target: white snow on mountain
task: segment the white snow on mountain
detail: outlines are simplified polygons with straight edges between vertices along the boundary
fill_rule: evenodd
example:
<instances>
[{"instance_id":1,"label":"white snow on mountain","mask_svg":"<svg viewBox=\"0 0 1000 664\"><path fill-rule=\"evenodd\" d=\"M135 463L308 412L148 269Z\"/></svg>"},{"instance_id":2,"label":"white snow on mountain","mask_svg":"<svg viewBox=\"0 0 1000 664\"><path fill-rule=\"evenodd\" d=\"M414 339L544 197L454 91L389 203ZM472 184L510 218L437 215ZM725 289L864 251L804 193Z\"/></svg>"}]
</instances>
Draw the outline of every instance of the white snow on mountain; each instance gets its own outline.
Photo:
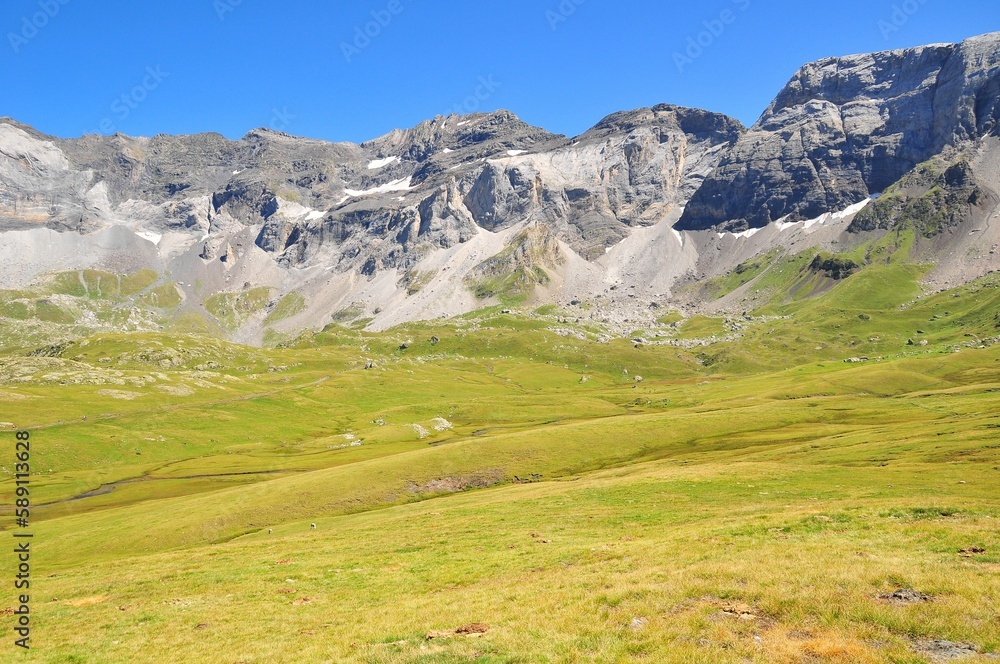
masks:
<instances>
[{"instance_id":1,"label":"white snow on mountain","mask_svg":"<svg viewBox=\"0 0 1000 664\"><path fill-rule=\"evenodd\" d=\"M365 190L361 190L345 189L345 193L351 197L360 197L397 191L406 191L411 189L411 176L403 179L397 180Z\"/></svg>"},{"instance_id":2,"label":"white snow on mountain","mask_svg":"<svg viewBox=\"0 0 1000 664\"><path fill-rule=\"evenodd\" d=\"M391 156L386 158L373 160L367 166L367 170L377 170L392 164L398 161L400 161L400 157L396 156Z\"/></svg>"}]
</instances>

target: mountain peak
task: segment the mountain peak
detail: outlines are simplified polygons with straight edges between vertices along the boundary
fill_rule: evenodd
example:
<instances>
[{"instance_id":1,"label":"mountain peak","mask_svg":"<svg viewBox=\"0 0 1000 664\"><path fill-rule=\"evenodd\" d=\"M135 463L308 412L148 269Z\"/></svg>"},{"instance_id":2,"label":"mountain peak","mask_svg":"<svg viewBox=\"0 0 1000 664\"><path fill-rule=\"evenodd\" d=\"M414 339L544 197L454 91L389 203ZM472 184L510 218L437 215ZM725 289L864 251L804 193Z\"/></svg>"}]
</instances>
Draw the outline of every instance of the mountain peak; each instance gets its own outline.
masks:
<instances>
[{"instance_id":1,"label":"mountain peak","mask_svg":"<svg viewBox=\"0 0 1000 664\"><path fill-rule=\"evenodd\" d=\"M717 228L737 231L763 227L778 220L799 221L842 210L884 190L916 166L949 147L968 145L1000 128L1000 33L992 33L957 44L936 45L820 60L801 67L761 117L725 157L688 204L676 228L686 230Z\"/></svg>"}]
</instances>

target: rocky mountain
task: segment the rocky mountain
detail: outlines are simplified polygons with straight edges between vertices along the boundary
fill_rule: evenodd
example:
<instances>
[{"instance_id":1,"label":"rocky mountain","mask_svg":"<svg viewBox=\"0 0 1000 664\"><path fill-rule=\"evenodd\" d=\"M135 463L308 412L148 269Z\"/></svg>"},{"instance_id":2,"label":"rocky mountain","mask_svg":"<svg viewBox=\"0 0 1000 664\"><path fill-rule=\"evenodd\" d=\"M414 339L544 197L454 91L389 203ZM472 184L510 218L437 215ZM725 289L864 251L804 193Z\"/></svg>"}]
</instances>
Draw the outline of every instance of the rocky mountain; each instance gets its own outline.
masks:
<instances>
[{"instance_id":1,"label":"rocky mountain","mask_svg":"<svg viewBox=\"0 0 1000 664\"><path fill-rule=\"evenodd\" d=\"M359 145L310 140L260 128L233 142L218 134L138 138L121 135L58 139L10 119L0 119L0 286L16 301L22 288L77 271L85 294L101 291L100 274L155 273L141 298L156 311L129 318L145 330L172 320L200 320L202 327L251 344L339 321L358 320L373 328L467 312L494 302L555 303L567 309L591 302L578 314L623 335L667 305L688 312L744 308L754 296L752 280L725 294L704 284L741 273L764 260L810 250L836 253L883 234L912 230L918 238L912 251L939 266L927 279L953 285L997 268L996 244L1000 244L1000 36L999 32L954 44L822 60L801 68L752 129L717 113L665 105L613 114L579 137L568 138L528 125L508 111L436 118ZM74 310L61 317L97 326L102 317ZM41 306L18 300L16 310Z\"/></svg>"},{"instance_id":2,"label":"rocky mountain","mask_svg":"<svg viewBox=\"0 0 1000 664\"><path fill-rule=\"evenodd\" d=\"M716 228L737 231L763 227L780 219L797 221L844 209L886 189L918 165L950 148L961 148L1000 131L1000 32L957 43L822 60L803 67L790 81L759 120L738 142L691 200L677 228L689 230Z\"/></svg>"},{"instance_id":3,"label":"rocky mountain","mask_svg":"<svg viewBox=\"0 0 1000 664\"><path fill-rule=\"evenodd\" d=\"M320 259L344 266L360 266L367 275L388 268L410 269L427 250L448 248L472 238L481 228L494 233L526 221L545 224L584 257L595 258L628 235L629 227L653 224L686 200L715 163L719 151L732 145L743 130L739 123L723 116L687 109L665 106L615 115L572 142L527 125L508 113L434 119L406 132L396 132L361 146L374 158L369 165L378 171L350 190L321 219L291 219L278 215L267 221L256 243L288 265L299 265Z\"/></svg>"},{"instance_id":4,"label":"rocky mountain","mask_svg":"<svg viewBox=\"0 0 1000 664\"><path fill-rule=\"evenodd\" d=\"M156 234L180 228L210 233L263 224L255 243L286 265L301 265L322 255L339 263L397 267L411 264L417 246L448 247L468 239L478 228L495 231L525 220L546 222L583 254L595 257L627 235L629 227L653 223L690 197L724 148L730 148L743 130L732 118L695 110L664 106L613 115L573 142L528 125L508 112L462 117L439 117L406 131L396 131L360 146L313 141L266 130L253 131L237 142L215 134L145 138L88 136L63 142L6 119L3 123L0 229L46 227L61 231L89 232L117 222ZM363 248L388 237L392 242L370 253Z\"/></svg>"}]
</instances>

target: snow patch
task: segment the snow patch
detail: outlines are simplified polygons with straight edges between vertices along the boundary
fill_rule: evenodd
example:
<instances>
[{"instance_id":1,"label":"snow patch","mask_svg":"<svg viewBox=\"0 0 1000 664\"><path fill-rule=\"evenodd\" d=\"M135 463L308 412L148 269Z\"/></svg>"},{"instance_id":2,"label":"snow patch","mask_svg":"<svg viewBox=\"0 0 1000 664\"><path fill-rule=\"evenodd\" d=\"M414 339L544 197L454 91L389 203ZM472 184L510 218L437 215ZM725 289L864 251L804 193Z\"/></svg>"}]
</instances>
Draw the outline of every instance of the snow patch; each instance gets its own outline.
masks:
<instances>
[{"instance_id":1,"label":"snow patch","mask_svg":"<svg viewBox=\"0 0 1000 664\"><path fill-rule=\"evenodd\" d=\"M737 238L749 238L762 230L763 229L758 228L754 228L756 229L751 229L737 233L727 232L721 233L717 233L719 239L723 239L728 235Z\"/></svg>"},{"instance_id":2,"label":"snow patch","mask_svg":"<svg viewBox=\"0 0 1000 664\"><path fill-rule=\"evenodd\" d=\"M448 148L444 148L443 151L443 153L447 154L455 152L453 151L455 150Z\"/></svg>"},{"instance_id":3,"label":"snow patch","mask_svg":"<svg viewBox=\"0 0 1000 664\"><path fill-rule=\"evenodd\" d=\"M527 151L523 150L508 150L507 153L508 156L515 157L523 154Z\"/></svg>"},{"instance_id":4,"label":"snow patch","mask_svg":"<svg viewBox=\"0 0 1000 664\"><path fill-rule=\"evenodd\" d=\"M463 121L456 124L460 127L469 124L469 121Z\"/></svg>"},{"instance_id":5,"label":"snow patch","mask_svg":"<svg viewBox=\"0 0 1000 664\"><path fill-rule=\"evenodd\" d=\"M796 222L784 222L785 217L775 222L780 232L793 227L801 225L803 229L808 229L814 226L821 225L831 222L840 222L852 217L864 209L874 199L870 198L851 206L841 211L833 213L826 213L813 219Z\"/></svg>"},{"instance_id":6,"label":"snow patch","mask_svg":"<svg viewBox=\"0 0 1000 664\"><path fill-rule=\"evenodd\" d=\"M350 197L361 197L370 195L386 193L398 191L407 191L411 189L411 183L412 177L408 177L403 179L397 180L366 190L361 190L345 189L345 193Z\"/></svg>"},{"instance_id":7,"label":"snow patch","mask_svg":"<svg viewBox=\"0 0 1000 664\"><path fill-rule=\"evenodd\" d=\"M280 214L288 219L304 219L308 221L319 219L325 216L325 212L308 207L295 202L278 197L278 209Z\"/></svg>"},{"instance_id":8,"label":"snow patch","mask_svg":"<svg viewBox=\"0 0 1000 664\"><path fill-rule=\"evenodd\" d=\"M135 234L139 237L148 241L155 245L158 245L163 236L162 234L149 231L135 231Z\"/></svg>"},{"instance_id":9,"label":"snow patch","mask_svg":"<svg viewBox=\"0 0 1000 664\"><path fill-rule=\"evenodd\" d=\"M779 231L780 232L798 225L802 222L787 222L785 221L788 217L787 215L776 221L775 223Z\"/></svg>"},{"instance_id":10,"label":"snow patch","mask_svg":"<svg viewBox=\"0 0 1000 664\"><path fill-rule=\"evenodd\" d=\"M391 156L386 158L373 160L367 166L367 170L375 170L380 169L393 163L400 161L400 157L396 156Z\"/></svg>"},{"instance_id":11,"label":"snow patch","mask_svg":"<svg viewBox=\"0 0 1000 664\"><path fill-rule=\"evenodd\" d=\"M856 214L860 212L870 204L874 200L874 197L862 201L849 207L841 212L835 213L833 215L834 220L843 220L848 217Z\"/></svg>"},{"instance_id":12,"label":"snow patch","mask_svg":"<svg viewBox=\"0 0 1000 664\"><path fill-rule=\"evenodd\" d=\"M684 237L681 232L677 230L672 228L671 231L678 241L681 246L684 247Z\"/></svg>"}]
</instances>

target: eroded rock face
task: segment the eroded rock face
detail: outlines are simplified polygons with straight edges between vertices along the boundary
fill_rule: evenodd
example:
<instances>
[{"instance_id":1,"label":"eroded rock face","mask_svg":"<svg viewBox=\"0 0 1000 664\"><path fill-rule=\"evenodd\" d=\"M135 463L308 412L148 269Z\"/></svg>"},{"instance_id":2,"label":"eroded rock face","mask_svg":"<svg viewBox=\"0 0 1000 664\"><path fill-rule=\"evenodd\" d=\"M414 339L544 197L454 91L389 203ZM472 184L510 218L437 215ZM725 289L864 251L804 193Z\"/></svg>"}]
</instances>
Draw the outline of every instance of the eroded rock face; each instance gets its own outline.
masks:
<instances>
[{"instance_id":1,"label":"eroded rock face","mask_svg":"<svg viewBox=\"0 0 1000 664\"><path fill-rule=\"evenodd\" d=\"M722 151L734 145L744 128L736 121L718 114L669 106L614 114L577 139L568 139L528 126L509 113L439 118L404 132L395 132L362 146L373 151L376 174L361 179L362 195L348 195L322 219L296 222L297 236L285 219L275 218L266 222L258 243L263 248L281 253L281 260L290 264L308 263L333 251L343 267L363 257L368 272L374 258L381 267L410 268L428 248L447 248L470 238L482 229L497 232L528 220L545 225L586 258L596 258L629 234L630 227L655 223L689 198L716 163ZM328 241L331 237L342 248L336 249Z\"/></svg>"},{"instance_id":2,"label":"eroded rock face","mask_svg":"<svg viewBox=\"0 0 1000 664\"><path fill-rule=\"evenodd\" d=\"M914 167L947 148L997 133L1000 122L1000 32L952 45L941 45L822 60L802 67L755 125L741 138L691 200L677 228L689 230L718 228L735 231L761 227L786 216L796 221L843 209L889 187Z\"/></svg>"},{"instance_id":3,"label":"eroded rock face","mask_svg":"<svg viewBox=\"0 0 1000 664\"><path fill-rule=\"evenodd\" d=\"M188 233L210 249L197 254L206 262L222 258L224 237L247 231L255 235L257 245L285 267L323 266L372 275L384 269L408 269L429 251L464 243L481 231L497 232L527 221L543 224L586 258L596 258L629 234L631 227L656 223L689 198L744 129L737 121L718 114L666 105L611 115L579 138L569 139L526 124L509 112L439 117L360 145L327 143L260 129L232 142L217 134L136 138L118 135L59 140L9 120L0 123L0 230L36 226L85 233L121 223L145 234Z\"/></svg>"}]
</instances>

